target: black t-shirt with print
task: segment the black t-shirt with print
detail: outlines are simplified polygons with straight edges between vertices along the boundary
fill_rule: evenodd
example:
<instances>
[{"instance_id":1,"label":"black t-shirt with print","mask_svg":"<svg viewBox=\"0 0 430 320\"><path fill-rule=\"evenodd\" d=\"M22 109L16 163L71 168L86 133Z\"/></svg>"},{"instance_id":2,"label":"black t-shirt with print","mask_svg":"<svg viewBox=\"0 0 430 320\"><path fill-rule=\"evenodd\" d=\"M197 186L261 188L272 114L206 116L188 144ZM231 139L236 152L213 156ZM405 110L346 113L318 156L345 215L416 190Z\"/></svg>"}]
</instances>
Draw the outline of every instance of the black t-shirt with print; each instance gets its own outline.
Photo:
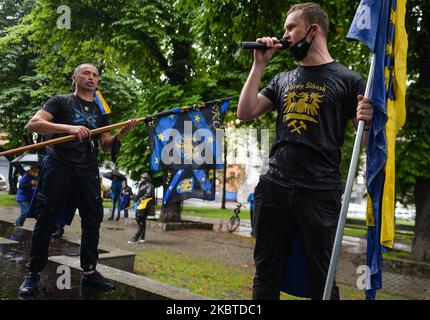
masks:
<instances>
[{"instance_id":1,"label":"black t-shirt with print","mask_svg":"<svg viewBox=\"0 0 430 320\"><path fill-rule=\"evenodd\" d=\"M365 93L365 83L360 75L337 62L332 62L317 66L300 66L294 70L287 72L283 72L274 77L267 87L259 93L272 101L277 111L276 139L270 151L269 168L268 172L260 177L264 180L270 181L289 188L300 187L312 189L329 190L341 189L340 163L341 159L341 149L344 139L345 128L348 120L356 116L357 100L357 95Z\"/></svg>"},{"instance_id":2,"label":"black t-shirt with print","mask_svg":"<svg viewBox=\"0 0 430 320\"><path fill-rule=\"evenodd\" d=\"M109 120L107 115L102 115L97 105L94 101L90 102L82 99L74 94L67 94L65 95L56 95L49 99L43 106L42 110L49 112L54 118L51 122L70 125L85 126L91 130L97 128L109 125ZM48 151L57 159L67 164L78 167L84 167L97 164L100 135L96 135L82 141L76 140L47 147ZM56 134L48 136L48 139L65 136L68 134Z\"/></svg>"}]
</instances>

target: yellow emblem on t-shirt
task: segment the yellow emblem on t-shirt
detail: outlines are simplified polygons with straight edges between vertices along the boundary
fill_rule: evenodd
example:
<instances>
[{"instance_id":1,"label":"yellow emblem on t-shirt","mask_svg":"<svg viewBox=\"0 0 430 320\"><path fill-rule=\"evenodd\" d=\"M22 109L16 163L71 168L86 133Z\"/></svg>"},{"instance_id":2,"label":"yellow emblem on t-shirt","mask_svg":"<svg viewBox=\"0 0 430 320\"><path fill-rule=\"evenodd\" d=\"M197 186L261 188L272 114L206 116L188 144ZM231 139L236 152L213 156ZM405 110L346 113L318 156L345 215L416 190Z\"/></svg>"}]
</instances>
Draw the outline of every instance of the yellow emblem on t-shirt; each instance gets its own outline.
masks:
<instances>
[{"instance_id":1,"label":"yellow emblem on t-shirt","mask_svg":"<svg viewBox=\"0 0 430 320\"><path fill-rule=\"evenodd\" d=\"M302 92L298 93L294 91L286 91L284 97L284 103L283 122L287 122L291 133L296 133L300 134L308 128L306 121L318 124L318 120L320 105L323 101L324 95L314 92Z\"/></svg>"}]
</instances>

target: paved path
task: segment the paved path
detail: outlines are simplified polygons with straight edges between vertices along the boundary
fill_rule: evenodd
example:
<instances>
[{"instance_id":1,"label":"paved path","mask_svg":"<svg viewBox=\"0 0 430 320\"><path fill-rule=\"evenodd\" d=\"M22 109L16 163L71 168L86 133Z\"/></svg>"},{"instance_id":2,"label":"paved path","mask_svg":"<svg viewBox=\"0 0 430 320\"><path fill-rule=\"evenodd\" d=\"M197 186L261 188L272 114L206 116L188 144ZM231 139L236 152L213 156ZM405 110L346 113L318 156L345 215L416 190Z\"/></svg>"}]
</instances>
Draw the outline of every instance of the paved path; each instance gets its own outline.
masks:
<instances>
[{"instance_id":1,"label":"paved path","mask_svg":"<svg viewBox=\"0 0 430 320\"><path fill-rule=\"evenodd\" d=\"M255 240L249 236L250 232L249 220L242 221L240 229L234 234L204 230L183 230L163 232L159 229L153 228L148 230L146 244L128 244L127 242L137 230L136 224L132 219L116 222L106 221L109 212L105 212L105 220L101 227L100 242L105 245L131 251L158 249L167 250L213 260L226 266L237 267L254 272L253 255ZM383 271L383 292L398 295L410 299L425 299L430 300L430 277L422 278L391 272ZM358 254L365 252L365 240L346 236L343 241L342 253L339 261L337 273L337 281L351 287L355 287L359 276L357 269L360 264L364 264L364 261L357 260ZM80 239L80 220L77 215L71 226L66 228L65 237L72 239ZM18 214L18 208L0 208L0 220L14 222ZM24 226L32 228L35 220L29 218ZM187 217L187 219L209 221L212 219Z\"/></svg>"}]
</instances>

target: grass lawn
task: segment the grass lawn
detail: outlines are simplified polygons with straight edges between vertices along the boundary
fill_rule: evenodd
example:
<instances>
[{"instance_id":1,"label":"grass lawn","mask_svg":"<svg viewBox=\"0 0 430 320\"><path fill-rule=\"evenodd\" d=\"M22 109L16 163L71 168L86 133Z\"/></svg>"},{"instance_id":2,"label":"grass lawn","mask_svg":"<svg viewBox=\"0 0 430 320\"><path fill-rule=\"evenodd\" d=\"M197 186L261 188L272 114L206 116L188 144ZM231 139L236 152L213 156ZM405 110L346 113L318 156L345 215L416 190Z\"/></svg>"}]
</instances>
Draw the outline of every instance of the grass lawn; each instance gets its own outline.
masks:
<instances>
[{"instance_id":1,"label":"grass lawn","mask_svg":"<svg viewBox=\"0 0 430 320\"><path fill-rule=\"evenodd\" d=\"M188 289L193 293L202 295L217 299L250 300L252 292L253 266L248 265L244 265L239 268L227 267L221 263L167 250L147 250L137 252L134 270L137 273L167 284ZM361 300L364 296L364 292L354 287L340 284L341 296L343 300ZM378 299L384 300L403 299L402 297L381 293L378 293ZM301 300L303 299L281 293L281 300Z\"/></svg>"},{"instance_id":2,"label":"grass lawn","mask_svg":"<svg viewBox=\"0 0 430 320\"><path fill-rule=\"evenodd\" d=\"M104 199L103 202L103 207L106 208L112 208L112 201L109 199Z\"/></svg>"},{"instance_id":3,"label":"grass lawn","mask_svg":"<svg viewBox=\"0 0 430 320\"><path fill-rule=\"evenodd\" d=\"M367 238L367 231L364 226L359 227L357 226L352 227L351 225L346 225L346 226L344 230L344 234L346 235L364 238ZM413 233L408 233L408 234L396 232L395 235L395 241L399 241L402 243L411 245L414 237Z\"/></svg>"},{"instance_id":4,"label":"grass lawn","mask_svg":"<svg viewBox=\"0 0 430 320\"><path fill-rule=\"evenodd\" d=\"M1 193L0 194L0 207L6 207L8 206L17 207L18 205L16 201L16 195L12 195ZM105 199L103 203L104 208L112 208L112 202L109 200L111 199Z\"/></svg>"},{"instance_id":5,"label":"grass lawn","mask_svg":"<svg viewBox=\"0 0 430 320\"><path fill-rule=\"evenodd\" d=\"M17 207L18 205L17 201L16 200L16 195L12 195L1 193L0 196L0 207Z\"/></svg>"},{"instance_id":6,"label":"grass lawn","mask_svg":"<svg viewBox=\"0 0 430 320\"><path fill-rule=\"evenodd\" d=\"M402 251L393 250L393 251L388 252L383 254L383 258L386 259L393 260L402 259L411 260L411 253Z\"/></svg>"},{"instance_id":7,"label":"grass lawn","mask_svg":"<svg viewBox=\"0 0 430 320\"><path fill-rule=\"evenodd\" d=\"M227 220L233 215L233 209L226 209L216 208L204 207L184 206L183 209L182 215L193 216L224 219ZM249 214L249 210L245 209L241 209L240 214L241 219L250 219Z\"/></svg>"},{"instance_id":8,"label":"grass lawn","mask_svg":"<svg viewBox=\"0 0 430 320\"><path fill-rule=\"evenodd\" d=\"M414 226L415 225L415 221L413 220L400 219L396 219L395 221L396 225ZM351 218L351 220L366 221L366 219L364 218Z\"/></svg>"}]
</instances>

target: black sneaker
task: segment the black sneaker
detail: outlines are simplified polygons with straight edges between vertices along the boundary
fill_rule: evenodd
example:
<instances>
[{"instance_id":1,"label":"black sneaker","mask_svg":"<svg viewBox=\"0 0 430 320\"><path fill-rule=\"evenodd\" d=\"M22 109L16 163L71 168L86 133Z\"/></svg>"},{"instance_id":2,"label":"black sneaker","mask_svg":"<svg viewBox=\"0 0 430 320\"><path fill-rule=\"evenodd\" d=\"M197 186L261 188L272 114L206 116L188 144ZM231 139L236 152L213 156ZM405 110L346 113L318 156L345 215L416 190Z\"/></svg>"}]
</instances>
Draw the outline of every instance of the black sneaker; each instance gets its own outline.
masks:
<instances>
[{"instance_id":1,"label":"black sneaker","mask_svg":"<svg viewBox=\"0 0 430 320\"><path fill-rule=\"evenodd\" d=\"M104 290L105 291L110 291L115 290L115 285L110 282L105 278L97 271L93 273L88 275L82 274L81 280L81 284L82 286L93 287Z\"/></svg>"},{"instance_id":2,"label":"black sneaker","mask_svg":"<svg viewBox=\"0 0 430 320\"><path fill-rule=\"evenodd\" d=\"M37 294L39 292L38 283L40 279L40 274L38 273L30 272L25 278L18 291L20 295L25 295L29 296Z\"/></svg>"}]
</instances>

